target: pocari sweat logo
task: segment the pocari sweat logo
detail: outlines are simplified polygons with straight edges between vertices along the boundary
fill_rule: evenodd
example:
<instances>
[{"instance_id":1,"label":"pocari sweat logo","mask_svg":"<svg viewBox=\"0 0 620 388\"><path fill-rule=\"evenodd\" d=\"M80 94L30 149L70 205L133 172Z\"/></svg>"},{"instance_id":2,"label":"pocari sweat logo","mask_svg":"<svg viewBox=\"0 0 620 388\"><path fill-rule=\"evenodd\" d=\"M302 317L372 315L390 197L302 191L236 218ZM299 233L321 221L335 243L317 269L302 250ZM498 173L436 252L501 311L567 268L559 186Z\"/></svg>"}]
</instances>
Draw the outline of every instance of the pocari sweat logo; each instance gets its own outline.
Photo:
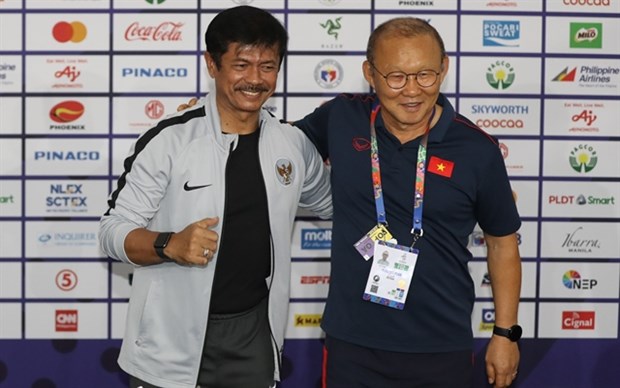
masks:
<instances>
[{"instance_id":1,"label":"pocari sweat logo","mask_svg":"<svg viewBox=\"0 0 620 388\"><path fill-rule=\"evenodd\" d=\"M483 20L483 46L519 47L520 35L520 21L510 21L488 20Z\"/></svg>"},{"instance_id":2,"label":"pocari sweat logo","mask_svg":"<svg viewBox=\"0 0 620 388\"><path fill-rule=\"evenodd\" d=\"M304 249L317 249L315 250L331 249L332 230L323 228L318 228L314 229L301 229L301 248Z\"/></svg>"}]
</instances>

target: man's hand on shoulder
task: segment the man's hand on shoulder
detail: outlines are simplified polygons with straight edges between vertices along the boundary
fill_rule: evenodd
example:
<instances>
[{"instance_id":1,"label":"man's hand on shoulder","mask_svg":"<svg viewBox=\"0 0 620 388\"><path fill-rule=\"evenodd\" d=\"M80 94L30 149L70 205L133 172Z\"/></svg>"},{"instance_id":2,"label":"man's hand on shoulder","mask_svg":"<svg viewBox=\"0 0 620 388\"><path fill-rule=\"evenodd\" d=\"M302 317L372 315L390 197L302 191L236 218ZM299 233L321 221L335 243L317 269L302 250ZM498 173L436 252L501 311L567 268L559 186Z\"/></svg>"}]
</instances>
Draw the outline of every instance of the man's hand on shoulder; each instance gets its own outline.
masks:
<instances>
[{"instance_id":1,"label":"man's hand on shoulder","mask_svg":"<svg viewBox=\"0 0 620 388\"><path fill-rule=\"evenodd\" d=\"M195 98L191 98L187 103L181 104L177 107L177 112L179 112L190 108L196 104L198 100L194 97Z\"/></svg>"}]
</instances>

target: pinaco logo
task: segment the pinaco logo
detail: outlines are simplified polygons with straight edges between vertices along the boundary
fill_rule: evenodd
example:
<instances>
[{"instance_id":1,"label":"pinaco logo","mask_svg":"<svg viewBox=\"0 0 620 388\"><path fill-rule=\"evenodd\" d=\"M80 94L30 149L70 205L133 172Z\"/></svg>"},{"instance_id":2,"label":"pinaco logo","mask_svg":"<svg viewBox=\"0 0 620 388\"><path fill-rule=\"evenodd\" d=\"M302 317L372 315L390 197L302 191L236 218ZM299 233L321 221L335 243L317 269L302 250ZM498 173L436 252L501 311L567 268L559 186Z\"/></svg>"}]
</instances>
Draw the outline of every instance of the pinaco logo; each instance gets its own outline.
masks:
<instances>
[{"instance_id":1,"label":"pinaco logo","mask_svg":"<svg viewBox=\"0 0 620 388\"><path fill-rule=\"evenodd\" d=\"M85 25L81 22L77 21L69 22L62 21L55 24L52 30L52 34L55 40L61 43L65 43L69 42L76 43L82 42L87 36L87 29Z\"/></svg>"}]
</instances>

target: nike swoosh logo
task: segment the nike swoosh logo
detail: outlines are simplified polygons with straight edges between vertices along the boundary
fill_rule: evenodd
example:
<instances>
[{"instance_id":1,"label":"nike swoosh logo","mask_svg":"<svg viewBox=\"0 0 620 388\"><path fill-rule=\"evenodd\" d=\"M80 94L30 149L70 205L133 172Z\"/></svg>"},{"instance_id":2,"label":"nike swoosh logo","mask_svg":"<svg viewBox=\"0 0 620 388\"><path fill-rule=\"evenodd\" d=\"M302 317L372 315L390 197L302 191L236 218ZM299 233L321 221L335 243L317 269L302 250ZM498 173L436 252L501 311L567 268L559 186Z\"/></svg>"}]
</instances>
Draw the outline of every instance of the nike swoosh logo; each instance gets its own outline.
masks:
<instances>
[{"instance_id":1,"label":"nike swoosh logo","mask_svg":"<svg viewBox=\"0 0 620 388\"><path fill-rule=\"evenodd\" d=\"M202 185L194 186L189 186L189 181L186 181L183 187L185 191L190 191L207 187L211 186L211 184Z\"/></svg>"}]
</instances>

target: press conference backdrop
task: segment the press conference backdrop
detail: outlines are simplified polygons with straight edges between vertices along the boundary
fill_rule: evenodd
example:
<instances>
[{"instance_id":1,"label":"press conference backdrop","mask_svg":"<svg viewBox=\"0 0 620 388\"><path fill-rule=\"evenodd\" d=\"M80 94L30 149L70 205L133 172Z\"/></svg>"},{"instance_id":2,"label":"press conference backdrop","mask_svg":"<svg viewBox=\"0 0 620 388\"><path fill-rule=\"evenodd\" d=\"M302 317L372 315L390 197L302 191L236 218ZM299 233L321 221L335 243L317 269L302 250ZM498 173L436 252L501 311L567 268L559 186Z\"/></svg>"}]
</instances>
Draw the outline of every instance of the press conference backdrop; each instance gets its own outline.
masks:
<instances>
[{"instance_id":1,"label":"press conference backdrop","mask_svg":"<svg viewBox=\"0 0 620 388\"><path fill-rule=\"evenodd\" d=\"M442 33L450 58L450 70L442 89L457 109L486 131L498 137L523 223L518 235L524 271L519 319L524 329L518 387L551 388L619 387L620 381L619 299L620 289L620 0L429 0L425 1L359 0L0 0L0 387L126 387L127 377L116 364L132 280L132 268L104 257L97 244L97 225L132 141L191 97L205 95L211 88L202 59L204 30L217 11L243 3L269 9L290 32L290 53L282 68L276 94L264 107L280 118L293 121L340 92L369 92L360 70L368 34L380 23L396 16L413 15L426 19ZM330 223L300 216L294 231L291 301L283 370L283 388L319 388L322 341L321 315L329 284ZM471 324L475 339L476 387L486 386L483 360L494 317L483 235L478 229L470 236L471 274L477 290Z\"/></svg>"}]
</instances>

